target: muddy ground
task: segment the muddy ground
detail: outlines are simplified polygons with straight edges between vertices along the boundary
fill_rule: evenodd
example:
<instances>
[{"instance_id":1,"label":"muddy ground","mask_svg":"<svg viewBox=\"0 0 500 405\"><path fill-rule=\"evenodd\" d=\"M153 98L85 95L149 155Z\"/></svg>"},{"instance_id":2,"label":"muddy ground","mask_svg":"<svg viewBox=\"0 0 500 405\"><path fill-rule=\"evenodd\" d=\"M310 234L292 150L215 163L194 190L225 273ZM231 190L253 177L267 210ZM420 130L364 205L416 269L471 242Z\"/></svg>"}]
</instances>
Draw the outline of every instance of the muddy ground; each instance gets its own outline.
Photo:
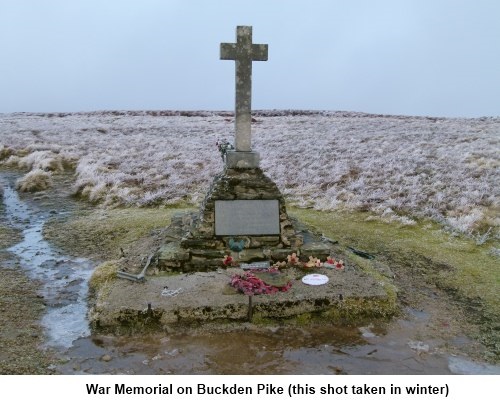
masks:
<instances>
[{"instance_id":1,"label":"muddy ground","mask_svg":"<svg viewBox=\"0 0 500 405\"><path fill-rule=\"evenodd\" d=\"M44 299L38 292L39 284L31 279L17 268L12 260L12 266L0 266L0 326L0 374L52 374L53 370L54 353L42 348L44 340L44 332L39 322L45 310ZM13 241L18 240L19 235L12 231L0 226L0 262L7 263L13 258L4 249Z\"/></svg>"}]
</instances>

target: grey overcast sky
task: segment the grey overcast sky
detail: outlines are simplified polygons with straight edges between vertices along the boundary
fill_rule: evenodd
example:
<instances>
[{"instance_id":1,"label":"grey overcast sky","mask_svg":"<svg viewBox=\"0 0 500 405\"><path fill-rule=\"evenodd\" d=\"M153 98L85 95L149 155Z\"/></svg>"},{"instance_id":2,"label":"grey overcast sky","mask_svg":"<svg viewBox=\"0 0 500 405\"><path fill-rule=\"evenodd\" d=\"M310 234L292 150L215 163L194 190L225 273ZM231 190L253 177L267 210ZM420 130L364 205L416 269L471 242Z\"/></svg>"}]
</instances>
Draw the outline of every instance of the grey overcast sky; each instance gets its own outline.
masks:
<instances>
[{"instance_id":1,"label":"grey overcast sky","mask_svg":"<svg viewBox=\"0 0 500 405\"><path fill-rule=\"evenodd\" d=\"M48 112L155 109L206 110L232 110L234 105L234 62L219 60L220 42L235 42L236 25L252 25L254 43L269 43L269 61L253 63L253 109L292 109L343 110L373 113L459 117L500 116L500 0L287 0L35 0L0 0L0 112Z\"/></svg>"}]
</instances>

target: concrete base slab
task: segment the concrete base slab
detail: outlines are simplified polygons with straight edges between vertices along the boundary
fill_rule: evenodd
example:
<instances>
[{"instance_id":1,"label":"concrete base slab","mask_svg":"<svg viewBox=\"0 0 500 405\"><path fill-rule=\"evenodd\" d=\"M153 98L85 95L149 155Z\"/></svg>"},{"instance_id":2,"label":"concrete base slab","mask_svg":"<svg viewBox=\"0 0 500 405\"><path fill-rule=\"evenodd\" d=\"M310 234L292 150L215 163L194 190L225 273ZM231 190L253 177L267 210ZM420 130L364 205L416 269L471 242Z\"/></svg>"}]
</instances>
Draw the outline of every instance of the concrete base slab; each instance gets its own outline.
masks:
<instances>
[{"instance_id":1,"label":"concrete base slab","mask_svg":"<svg viewBox=\"0 0 500 405\"><path fill-rule=\"evenodd\" d=\"M91 323L95 330L115 332L143 332L149 330L166 330L177 326L200 325L209 322L249 322L249 312L253 322L283 321L293 319L307 320L314 316L336 323L350 322L356 319L374 318L391 316L396 310L395 296L389 295L383 284L370 275L354 267L344 271L322 268L318 268L311 271L329 276L329 283L319 286L304 285L300 279L306 274L302 269L290 268L282 271L294 281L290 291L266 295L258 295L252 296L250 313L249 297L239 292L229 285L232 275L245 272L239 268L218 269L218 271L164 276L148 276L144 283L133 283L127 280L117 279L107 285L105 294L98 294L89 316Z\"/></svg>"}]
</instances>

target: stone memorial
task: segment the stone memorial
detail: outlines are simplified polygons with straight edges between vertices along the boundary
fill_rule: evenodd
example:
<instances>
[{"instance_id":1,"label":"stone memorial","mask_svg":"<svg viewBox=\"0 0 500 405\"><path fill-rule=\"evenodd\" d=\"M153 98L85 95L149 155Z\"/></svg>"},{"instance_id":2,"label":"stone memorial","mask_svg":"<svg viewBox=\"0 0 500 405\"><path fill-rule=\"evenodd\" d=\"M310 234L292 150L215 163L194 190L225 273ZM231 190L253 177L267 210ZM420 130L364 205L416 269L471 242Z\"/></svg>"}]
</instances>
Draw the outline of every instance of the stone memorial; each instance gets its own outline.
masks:
<instances>
[{"instance_id":1,"label":"stone memorial","mask_svg":"<svg viewBox=\"0 0 500 405\"><path fill-rule=\"evenodd\" d=\"M264 174L260 167L260 154L252 149L251 135L251 95L252 61L266 61L268 57L268 44L252 44L252 26L237 26L236 43L222 43L220 49L220 59L225 60L234 60L236 69L235 88L235 147L224 153L224 170L216 176L201 206L199 214L174 218L169 231L173 238L159 251L158 263L161 270L171 271L175 270L188 271L212 270L220 266L225 255L230 255L232 249L230 241L241 243L242 250L238 255L239 262L249 262L267 260L283 260L303 244L303 235L295 230L292 222L288 217L284 198L275 183ZM174 235L184 235L179 239Z\"/></svg>"},{"instance_id":2,"label":"stone memorial","mask_svg":"<svg viewBox=\"0 0 500 405\"><path fill-rule=\"evenodd\" d=\"M140 329L168 331L171 326L183 326L210 321L251 321L255 319L289 319L300 316L299 324L318 316L322 323L329 319L335 322L352 321L355 317L378 316L388 317L397 311L396 293L372 274L386 267L380 263L352 263L347 253L334 246L336 242L308 230L305 226L288 217L284 199L277 186L259 167L259 153L251 148L251 73L253 61L267 60L268 46L252 44L252 27L238 27L236 43L222 43L220 59L236 61L235 148L231 149L225 141L220 149L224 159L224 168L214 179L198 212L183 213L173 217L170 225L161 231L163 245L150 257L139 275L118 270L118 276L133 281L145 281L145 272L150 269L149 275L167 272L188 274L171 274L167 277L152 277L138 288L130 288L122 283L106 283L102 293L98 293L89 315L94 329L104 331L114 327L117 331ZM319 261L324 262L340 255L342 270L316 266ZM252 278L239 286L234 283L248 276ZM272 264L284 270L269 269ZM344 268L344 261L348 258L350 264ZM144 300L151 301L144 310ZM156 262L157 266L149 266L150 261ZM288 260L291 265L283 268ZM259 296L252 300L253 293Z\"/></svg>"}]
</instances>

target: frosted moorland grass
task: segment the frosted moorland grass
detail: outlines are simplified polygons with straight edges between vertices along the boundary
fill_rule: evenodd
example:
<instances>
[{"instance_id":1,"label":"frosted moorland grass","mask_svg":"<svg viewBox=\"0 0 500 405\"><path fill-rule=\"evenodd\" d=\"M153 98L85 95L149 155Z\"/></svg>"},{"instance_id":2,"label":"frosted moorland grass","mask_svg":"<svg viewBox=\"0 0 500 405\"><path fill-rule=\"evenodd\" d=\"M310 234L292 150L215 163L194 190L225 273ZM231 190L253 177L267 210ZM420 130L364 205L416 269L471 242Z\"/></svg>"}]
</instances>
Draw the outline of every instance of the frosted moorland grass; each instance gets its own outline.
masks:
<instances>
[{"instance_id":1,"label":"frosted moorland grass","mask_svg":"<svg viewBox=\"0 0 500 405\"><path fill-rule=\"evenodd\" d=\"M45 190L52 186L52 180L49 172L37 168L29 172L21 178L17 180L16 184L16 188L23 192L32 192Z\"/></svg>"},{"instance_id":2,"label":"frosted moorland grass","mask_svg":"<svg viewBox=\"0 0 500 405\"><path fill-rule=\"evenodd\" d=\"M479 241L486 234L498 237L499 222L500 160L500 118L458 119L376 115L340 112L285 112L266 111L256 113L257 122L253 124L253 145L261 154L263 170L275 181L292 205L320 210L367 210L384 219L410 225L417 218L431 218L456 231L476 235ZM48 171L77 162L74 191L91 201L110 206L141 206L178 203L183 200L197 204L204 195L214 175L223 168L215 143L220 138L233 139L233 122L227 113L202 112L177 114L173 112L97 112L66 114L0 114L0 154L3 164L17 165L29 170L41 169Z\"/></svg>"}]
</instances>

